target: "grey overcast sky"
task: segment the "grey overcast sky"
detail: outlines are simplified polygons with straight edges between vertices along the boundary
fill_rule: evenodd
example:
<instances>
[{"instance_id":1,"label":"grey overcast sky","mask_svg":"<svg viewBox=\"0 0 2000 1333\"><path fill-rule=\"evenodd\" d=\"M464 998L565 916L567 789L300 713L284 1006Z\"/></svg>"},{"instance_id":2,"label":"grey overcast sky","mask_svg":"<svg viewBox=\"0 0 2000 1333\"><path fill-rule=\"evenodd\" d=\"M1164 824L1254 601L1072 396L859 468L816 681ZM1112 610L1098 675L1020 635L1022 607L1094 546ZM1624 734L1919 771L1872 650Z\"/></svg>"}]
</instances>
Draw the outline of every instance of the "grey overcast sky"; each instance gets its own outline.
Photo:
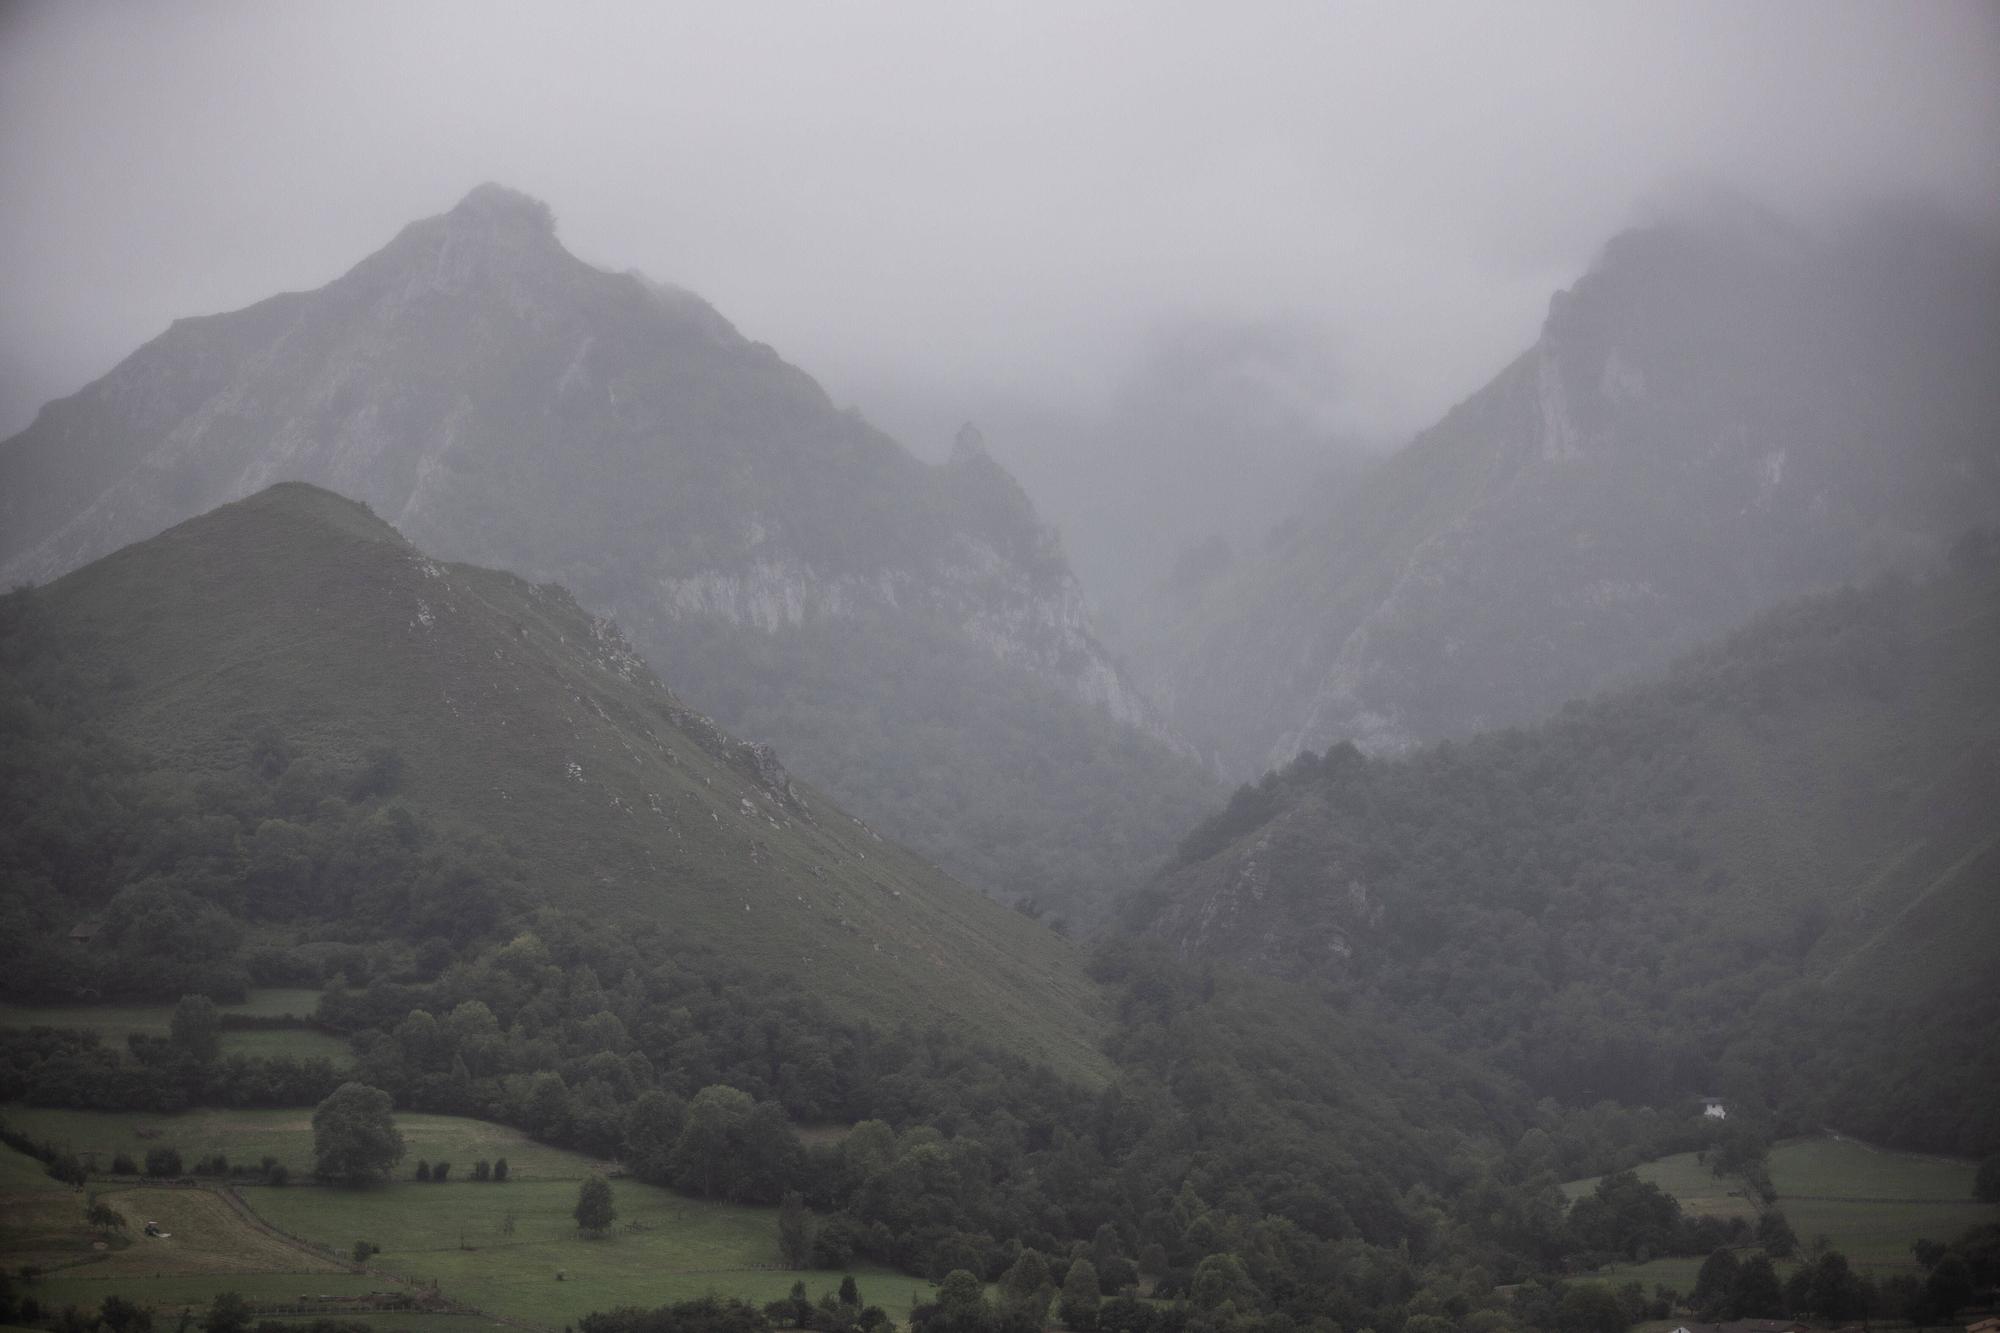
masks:
<instances>
[{"instance_id":1,"label":"grey overcast sky","mask_svg":"<svg viewBox=\"0 0 2000 1333\"><path fill-rule=\"evenodd\" d=\"M1331 429L1392 434L1422 426L1532 339L1552 289L1569 283L1613 231L1681 193L1738 189L1809 218L1884 194L1920 191L1981 211L2000 198L2000 8L1957 4L976 4L210 3L0 3L0 434L24 426L41 401L74 391L177 318L327 282L415 218L444 210L480 180L502 180L549 202L566 245L586 259L688 285L855 405L937 443L960 392L1085 405L1108 392L1161 329L1189 319L1303 329L1316 352L1306 378ZM869 400L901 385L940 407L936 424Z\"/></svg>"}]
</instances>

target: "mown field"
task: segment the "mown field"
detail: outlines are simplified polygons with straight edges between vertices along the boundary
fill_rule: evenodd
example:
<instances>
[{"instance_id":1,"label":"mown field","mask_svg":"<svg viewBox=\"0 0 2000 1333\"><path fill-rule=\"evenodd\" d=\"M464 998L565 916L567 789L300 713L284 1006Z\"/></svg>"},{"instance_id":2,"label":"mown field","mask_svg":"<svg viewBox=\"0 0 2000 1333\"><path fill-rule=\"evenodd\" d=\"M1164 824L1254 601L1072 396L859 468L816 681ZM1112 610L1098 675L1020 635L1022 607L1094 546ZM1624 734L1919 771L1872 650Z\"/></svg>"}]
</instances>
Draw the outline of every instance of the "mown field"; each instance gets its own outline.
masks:
<instances>
[{"instance_id":1,"label":"mown field","mask_svg":"<svg viewBox=\"0 0 2000 1333\"><path fill-rule=\"evenodd\" d=\"M1882 1274L1916 1268L1910 1246L1919 1238L1945 1240L1978 1223L2000 1220L2000 1208L1971 1198L1976 1162L1883 1150L1832 1134L1780 1144L1769 1153L1769 1173L1779 1196L1778 1204L1804 1247L1823 1237L1858 1266ZM1717 1178L1692 1152L1658 1159L1636 1168L1637 1175L1674 1195L1689 1214L1756 1219L1755 1203L1741 1195L1736 1181ZM1689 1290L1700 1265L1700 1258L1669 1258L1605 1271L1607 1276ZM1593 1178L1566 1183L1564 1190L1572 1199L1587 1193L1597 1185Z\"/></svg>"},{"instance_id":2,"label":"mown field","mask_svg":"<svg viewBox=\"0 0 2000 1333\"><path fill-rule=\"evenodd\" d=\"M31 1006L0 1003L0 1028L50 1027L95 1033L106 1046L122 1050L128 1034L164 1036L169 1032L174 1004ZM226 1030L222 1035L223 1053L256 1056L288 1055L295 1057L323 1056L342 1066L351 1055L346 1040L327 1032L303 1028ZM217 1004L224 1015L307 1020L314 1014L321 992L310 988L264 988L251 990L243 1001Z\"/></svg>"},{"instance_id":3,"label":"mown field","mask_svg":"<svg viewBox=\"0 0 2000 1333\"><path fill-rule=\"evenodd\" d=\"M572 1216L579 1181L601 1165L584 1156L539 1145L504 1127L455 1117L398 1115L409 1150L397 1180L369 1188L244 1185L237 1192L252 1214L302 1245L268 1234L209 1189L108 1183L93 1190L129 1220L125 1235L102 1250L82 1223L85 1194L56 1187L31 1160L9 1152L0 1157L0 1265L50 1267L33 1293L47 1306L92 1306L114 1293L166 1312L205 1305L220 1290L234 1290L259 1303L290 1302L305 1294L347 1296L435 1283L441 1295L492 1314L559 1328L593 1310L634 1304L646 1307L714 1292L762 1302L781 1297L802 1277L814 1298L837 1288L842 1272L790 1272L777 1267L776 1210L694 1200L627 1179L613 1182L618 1221L602 1239L579 1234ZM304 1177L311 1165L310 1112L205 1110L174 1116L7 1108L0 1113L16 1129L108 1159L111 1152L170 1142L189 1157L219 1150L235 1162L275 1155ZM901 1319L928 1288L922 1280L864 1264L852 1269L866 1298ZM486 1322L471 1317L399 1313L366 1316L382 1333L467 1333ZM457 1179L477 1158L506 1156L516 1176L503 1185ZM455 1178L443 1185L408 1178L418 1158L453 1161ZM358 1239L380 1247L363 1274L344 1271ZM168 1239L142 1236L145 1221L158 1221ZM14 1220L33 1217L33 1234Z\"/></svg>"}]
</instances>

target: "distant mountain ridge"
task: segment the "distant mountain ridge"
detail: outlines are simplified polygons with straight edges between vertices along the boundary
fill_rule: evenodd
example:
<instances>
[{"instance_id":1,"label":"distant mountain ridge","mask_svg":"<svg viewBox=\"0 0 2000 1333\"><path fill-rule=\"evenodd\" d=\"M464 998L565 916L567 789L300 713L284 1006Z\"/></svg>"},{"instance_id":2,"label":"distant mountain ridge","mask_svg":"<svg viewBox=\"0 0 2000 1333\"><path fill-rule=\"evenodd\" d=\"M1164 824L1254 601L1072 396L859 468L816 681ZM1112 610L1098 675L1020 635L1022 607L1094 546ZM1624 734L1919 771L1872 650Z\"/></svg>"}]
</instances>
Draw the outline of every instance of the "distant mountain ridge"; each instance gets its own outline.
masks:
<instances>
[{"instance_id":1,"label":"distant mountain ridge","mask_svg":"<svg viewBox=\"0 0 2000 1333\"><path fill-rule=\"evenodd\" d=\"M850 805L879 814L959 872L1007 894L1043 889L1044 869L1018 860L1019 835L955 843L985 789L1012 779L980 768L986 746L960 734L951 744L968 776L940 780L899 769L907 726L894 698L864 726L856 700L875 690L882 663L862 667L818 639L861 640L891 668L989 695L994 677L1019 695L1015 727L1066 735L1105 725L1138 733L1112 761L1080 758L1028 821L1049 845L1083 847L1093 865L1156 859L1209 793L1193 763L1167 747L1163 725L1100 646L1055 535L968 429L948 463L922 463L689 292L581 263L560 246L546 205L487 184L445 214L420 221L325 288L175 325L92 386L44 409L30 428L0 446L0 579L42 580L277 480L303 480L364 501L428 551L567 585L592 609L614 615L690 697L779 746ZM946 810L875 806L875 789L840 777L857 751L910 789L942 791ZM1074 789L1112 785L1162 796L1131 828L1081 813ZM738 687L754 671L771 673L773 689L749 701Z\"/></svg>"},{"instance_id":2,"label":"distant mountain ridge","mask_svg":"<svg viewBox=\"0 0 2000 1333\"><path fill-rule=\"evenodd\" d=\"M2000 516L2000 243L1930 215L1888 212L1829 237L1810 237L1749 209L1642 228L1616 238L1573 290L1555 296L1539 342L1483 389L1363 479L1312 505L1210 585L1175 625L1153 631L1158 653L1134 658L1172 718L1239 778L1346 738L1375 751L1532 720L1575 698L1650 669L1783 598L1935 559L1959 533Z\"/></svg>"}]
</instances>

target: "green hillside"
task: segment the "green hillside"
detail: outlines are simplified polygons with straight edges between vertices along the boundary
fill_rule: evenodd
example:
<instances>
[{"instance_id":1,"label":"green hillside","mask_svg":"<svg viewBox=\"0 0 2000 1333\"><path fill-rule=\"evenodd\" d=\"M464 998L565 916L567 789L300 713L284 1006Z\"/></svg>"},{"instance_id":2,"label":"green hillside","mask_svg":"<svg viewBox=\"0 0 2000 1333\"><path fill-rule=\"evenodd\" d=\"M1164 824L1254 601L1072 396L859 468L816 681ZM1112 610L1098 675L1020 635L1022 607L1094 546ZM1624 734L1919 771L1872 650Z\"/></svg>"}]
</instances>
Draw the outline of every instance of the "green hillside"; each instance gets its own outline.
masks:
<instances>
[{"instance_id":1,"label":"green hillside","mask_svg":"<svg viewBox=\"0 0 2000 1333\"><path fill-rule=\"evenodd\" d=\"M647 922L755 971L794 978L843 1014L884 1024L945 1022L1083 1077L1099 1076L1099 1021L1072 945L958 884L789 779L770 752L734 742L664 689L609 624L586 615L562 589L426 558L361 506L307 486L285 484L124 550L44 588L10 595L4 625L11 749L5 807L18 950L108 910L115 893L150 874L179 877L250 924L253 947L281 922L343 922L327 938L352 940L357 919L418 939L476 937L512 912L544 903L605 921ZM451 864L398 884L369 873L370 841L425 839L456 848ZM81 746L101 762L49 783ZM13 980L33 988L63 969L44 965ZM114 945L64 947L87 961ZM109 787L90 780L108 767L127 776Z\"/></svg>"},{"instance_id":2,"label":"green hillside","mask_svg":"<svg viewBox=\"0 0 2000 1333\"><path fill-rule=\"evenodd\" d=\"M1882 1141L1979 1153L2000 1144L2000 1126L1984 1093L2000 1076L1989 1041L2000 924L1994 871L2000 816L2000 574L1990 540L1961 542L1952 570L1924 584L1895 580L1789 605L1685 660L1662 681L1568 707L1555 721L1383 760L1341 745L1246 787L1184 842L1179 864L1132 904L1132 919L1194 957L1235 959L1282 975L1310 975L1495 1060L1539 1091L1582 1105L1603 1097L1664 1106L1709 1091L1806 1131L1834 1125Z\"/></svg>"}]
</instances>

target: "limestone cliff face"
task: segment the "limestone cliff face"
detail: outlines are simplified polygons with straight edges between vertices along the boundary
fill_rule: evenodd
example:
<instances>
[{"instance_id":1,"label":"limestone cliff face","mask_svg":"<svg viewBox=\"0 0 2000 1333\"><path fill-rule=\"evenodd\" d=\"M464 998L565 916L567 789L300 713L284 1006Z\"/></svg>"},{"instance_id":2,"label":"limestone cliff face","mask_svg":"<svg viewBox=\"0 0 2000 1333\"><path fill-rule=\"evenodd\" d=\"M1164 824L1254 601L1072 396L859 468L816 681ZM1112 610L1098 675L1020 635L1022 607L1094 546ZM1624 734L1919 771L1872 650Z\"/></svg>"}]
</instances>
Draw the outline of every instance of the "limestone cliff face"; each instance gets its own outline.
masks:
<instances>
[{"instance_id":1,"label":"limestone cliff face","mask_svg":"<svg viewBox=\"0 0 2000 1333\"><path fill-rule=\"evenodd\" d=\"M39 582L193 515L281 480L306 480L357 498L442 557L492 562L573 585L586 599L620 608L651 600L645 620L714 617L771 630L816 619L914 612L956 623L970 643L1130 722L1147 712L1098 644L1053 533L970 433L950 463L927 467L854 415L836 410L817 385L685 291L585 266L560 247L546 206L489 184L444 215L413 224L384 249L320 292L280 296L233 314L181 321L79 395L49 406L29 430L0 447L0 492L5 494L0 579Z\"/></svg>"},{"instance_id":2,"label":"limestone cliff face","mask_svg":"<svg viewBox=\"0 0 2000 1333\"><path fill-rule=\"evenodd\" d=\"M1176 723L1240 778L1343 739L1376 751L1531 720L1609 683L1662 666L1676 653L1786 596L1932 561L1964 529L2000 518L2000 263L1991 242L1921 218L1885 219L1833 240L1804 238L1759 218L1637 231L1617 239L1575 288L1555 297L1537 345L1346 495L1309 509L1263 551L1212 585L1146 683Z\"/></svg>"},{"instance_id":3,"label":"limestone cliff face","mask_svg":"<svg viewBox=\"0 0 2000 1333\"><path fill-rule=\"evenodd\" d=\"M446 214L417 222L329 286L222 315L179 321L95 384L46 408L29 429L0 446L0 581L41 581L277 481L307 481L362 501L430 553L567 586L592 611L613 616L683 695L738 733L769 741L833 798L985 888L1041 895L1153 866L1212 793L1194 761L1166 744L1164 726L1099 644L1055 533L968 429L948 462L925 464L688 291L584 264L561 247L548 208L502 187L482 186Z\"/></svg>"}]
</instances>

